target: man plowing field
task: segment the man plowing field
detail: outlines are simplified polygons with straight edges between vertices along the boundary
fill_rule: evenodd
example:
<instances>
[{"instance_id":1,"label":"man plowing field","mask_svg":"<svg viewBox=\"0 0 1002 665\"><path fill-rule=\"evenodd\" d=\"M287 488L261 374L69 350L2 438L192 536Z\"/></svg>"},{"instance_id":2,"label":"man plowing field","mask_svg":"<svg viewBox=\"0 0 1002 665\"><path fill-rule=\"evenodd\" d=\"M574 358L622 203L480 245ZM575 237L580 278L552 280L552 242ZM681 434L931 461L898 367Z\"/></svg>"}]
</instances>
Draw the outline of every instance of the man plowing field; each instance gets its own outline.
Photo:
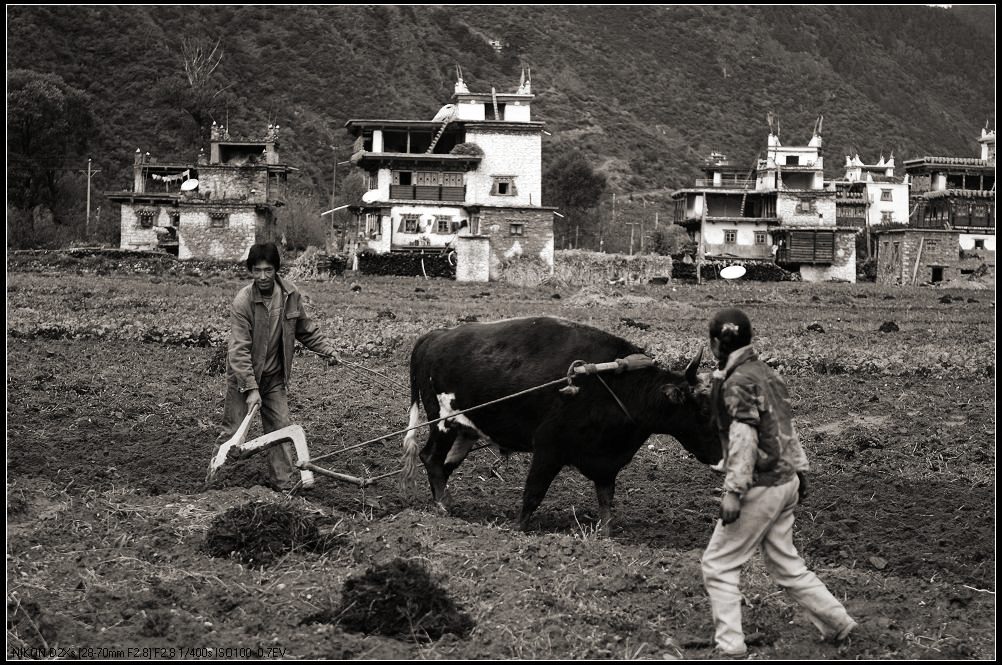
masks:
<instances>
[{"instance_id":1,"label":"man plowing field","mask_svg":"<svg viewBox=\"0 0 1002 665\"><path fill-rule=\"evenodd\" d=\"M264 434L290 426L287 388L291 375L295 340L299 341L309 349L328 358L329 364L338 364L340 360L330 339L322 333L307 312L300 293L293 283L278 276L281 260L278 248L272 243L254 244L249 251L246 265L254 281L239 292L234 299L231 312L231 330L227 358L227 376L223 426L218 442L222 443L234 435L251 408L260 407ZM293 442L286 441L269 449L269 458L273 488L284 491L294 488L299 478L293 454Z\"/></svg>"}]
</instances>

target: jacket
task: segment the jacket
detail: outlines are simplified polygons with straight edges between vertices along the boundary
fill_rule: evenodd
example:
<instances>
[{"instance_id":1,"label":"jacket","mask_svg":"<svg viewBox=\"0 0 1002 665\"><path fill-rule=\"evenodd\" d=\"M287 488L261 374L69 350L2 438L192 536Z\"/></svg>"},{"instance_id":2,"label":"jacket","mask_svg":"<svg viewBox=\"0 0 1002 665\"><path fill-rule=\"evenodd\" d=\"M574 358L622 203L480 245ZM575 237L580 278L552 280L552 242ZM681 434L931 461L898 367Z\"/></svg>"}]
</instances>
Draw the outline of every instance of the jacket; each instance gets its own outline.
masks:
<instances>
[{"instance_id":1,"label":"jacket","mask_svg":"<svg viewBox=\"0 0 1002 665\"><path fill-rule=\"evenodd\" d=\"M254 282L239 291L232 303L231 316L231 333L228 349L228 378L235 378L238 387L241 392L258 389L266 359L270 332L268 310L263 297ZM332 355L336 352L333 344L322 332L306 311L301 294L293 283L276 276L276 286L281 288L283 296L280 315L281 325L284 378L287 386L290 380L295 341L299 340L307 348L321 355Z\"/></svg>"},{"instance_id":2,"label":"jacket","mask_svg":"<svg viewBox=\"0 0 1002 665\"><path fill-rule=\"evenodd\" d=\"M760 360L751 346L746 346L731 353L723 370L715 371L711 396L712 418L721 439L726 475L724 483L724 490L742 494L753 486L773 486L783 484L793 479L797 472L808 471L809 465L792 421L792 411L786 386L774 370ZM746 424L754 435L744 436L748 429L732 428L734 422Z\"/></svg>"}]
</instances>

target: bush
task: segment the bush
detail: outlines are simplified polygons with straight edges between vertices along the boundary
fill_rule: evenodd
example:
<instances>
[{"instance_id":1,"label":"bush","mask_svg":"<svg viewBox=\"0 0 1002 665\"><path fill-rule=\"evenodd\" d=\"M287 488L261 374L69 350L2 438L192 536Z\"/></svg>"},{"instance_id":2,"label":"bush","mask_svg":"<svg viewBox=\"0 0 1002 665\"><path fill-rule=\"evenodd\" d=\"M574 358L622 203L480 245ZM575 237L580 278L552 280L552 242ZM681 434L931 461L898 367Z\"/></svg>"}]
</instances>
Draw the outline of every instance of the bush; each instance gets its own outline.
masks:
<instances>
[{"instance_id":1,"label":"bush","mask_svg":"<svg viewBox=\"0 0 1002 665\"><path fill-rule=\"evenodd\" d=\"M457 144L449 153L455 155L483 156L484 152L477 143L470 142Z\"/></svg>"}]
</instances>

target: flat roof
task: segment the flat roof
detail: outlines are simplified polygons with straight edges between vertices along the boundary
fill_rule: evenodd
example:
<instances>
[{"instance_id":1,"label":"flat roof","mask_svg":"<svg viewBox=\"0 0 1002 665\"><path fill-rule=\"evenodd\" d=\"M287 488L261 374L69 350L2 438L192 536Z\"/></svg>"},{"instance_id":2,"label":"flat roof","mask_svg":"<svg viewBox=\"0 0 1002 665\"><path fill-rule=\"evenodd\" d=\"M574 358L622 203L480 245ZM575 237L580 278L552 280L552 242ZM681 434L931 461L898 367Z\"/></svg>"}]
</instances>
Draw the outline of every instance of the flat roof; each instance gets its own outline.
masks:
<instances>
[{"instance_id":1,"label":"flat roof","mask_svg":"<svg viewBox=\"0 0 1002 665\"><path fill-rule=\"evenodd\" d=\"M994 165L990 164L987 160L976 158L950 157L925 156L910 160L905 160L903 163L906 169L910 166L912 167L923 166L968 166L988 168L994 169Z\"/></svg>"},{"instance_id":2,"label":"flat roof","mask_svg":"<svg viewBox=\"0 0 1002 665\"><path fill-rule=\"evenodd\" d=\"M366 128L412 129L433 132L438 130L442 125L442 121L420 120L368 119L349 119L343 126L349 130L356 132ZM455 119L449 124L460 125L466 127L475 127L506 129L540 129L546 124L541 121L516 121Z\"/></svg>"}]
</instances>

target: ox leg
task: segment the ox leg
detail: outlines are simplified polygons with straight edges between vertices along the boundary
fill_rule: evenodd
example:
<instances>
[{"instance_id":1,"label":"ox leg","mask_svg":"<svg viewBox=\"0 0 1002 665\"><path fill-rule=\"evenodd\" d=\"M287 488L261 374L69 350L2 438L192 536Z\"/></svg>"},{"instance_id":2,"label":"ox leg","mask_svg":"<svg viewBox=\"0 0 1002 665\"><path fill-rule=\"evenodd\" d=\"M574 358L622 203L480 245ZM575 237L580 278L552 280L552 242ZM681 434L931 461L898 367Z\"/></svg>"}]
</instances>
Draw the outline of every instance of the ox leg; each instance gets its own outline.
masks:
<instances>
[{"instance_id":1,"label":"ox leg","mask_svg":"<svg viewBox=\"0 0 1002 665\"><path fill-rule=\"evenodd\" d=\"M595 485L599 511L599 525L602 536L609 537L612 517L612 511L615 489L615 478L605 482L596 481Z\"/></svg>"},{"instance_id":2,"label":"ox leg","mask_svg":"<svg viewBox=\"0 0 1002 665\"><path fill-rule=\"evenodd\" d=\"M524 490L522 507L518 519L519 530L527 531L529 520L544 498L552 482L563 467L562 461L553 456L542 454L537 450L532 459Z\"/></svg>"},{"instance_id":3,"label":"ox leg","mask_svg":"<svg viewBox=\"0 0 1002 665\"><path fill-rule=\"evenodd\" d=\"M442 432L434 429L420 456L426 469L431 487L433 500L443 512L447 511L448 498L447 493L447 481L452 469L446 470L446 458L457 437L455 431Z\"/></svg>"}]
</instances>

